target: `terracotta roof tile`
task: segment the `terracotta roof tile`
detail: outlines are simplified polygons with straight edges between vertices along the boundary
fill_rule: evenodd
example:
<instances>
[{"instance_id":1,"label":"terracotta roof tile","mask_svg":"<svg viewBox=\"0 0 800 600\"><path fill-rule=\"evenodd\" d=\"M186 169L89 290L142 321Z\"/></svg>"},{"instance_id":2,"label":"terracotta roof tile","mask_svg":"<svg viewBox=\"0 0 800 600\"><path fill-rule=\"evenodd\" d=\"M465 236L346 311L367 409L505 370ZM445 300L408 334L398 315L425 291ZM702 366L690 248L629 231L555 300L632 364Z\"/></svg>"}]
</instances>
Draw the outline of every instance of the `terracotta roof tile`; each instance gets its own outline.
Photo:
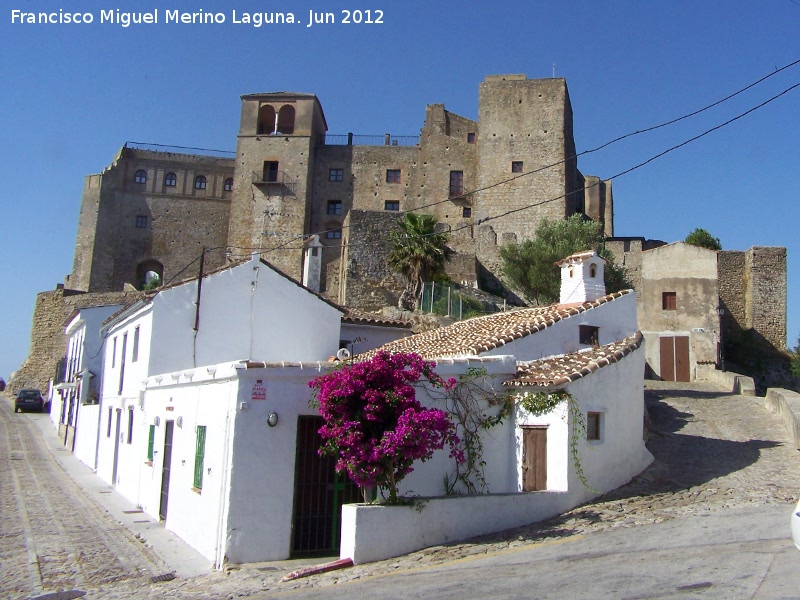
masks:
<instances>
[{"instance_id":1,"label":"terracotta roof tile","mask_svg":"<svg viewBox=\"0 0 800 600\"><path fill-rule=\"evenodd\" d=\"M416 353L426 359L431 359L456 356L474 356L543 330L561 320L599 306L629 293L630 289L610 294L577 306L556 304L497 313L457 322L449 326L421 333L388 343L380 347L358 355L355 360L371 358L379 351L387 351L391 353Z\"/></svg>"},{"instance_id":2,"label":"terracotta roof tile","mask_svg":"<svg viewBox=\"0 0 800 600\"><path fill-rule=\"evenodd\" d=\"M614 343L578 352L526 362L518 363L517 372L514 378L504 382L505 385L518 387L529 386L548 388L553 388L561 386L581 378L609 365L617 362L641 346L643 338L641 331L636 334Z\"/></svg>"}]
</instances>

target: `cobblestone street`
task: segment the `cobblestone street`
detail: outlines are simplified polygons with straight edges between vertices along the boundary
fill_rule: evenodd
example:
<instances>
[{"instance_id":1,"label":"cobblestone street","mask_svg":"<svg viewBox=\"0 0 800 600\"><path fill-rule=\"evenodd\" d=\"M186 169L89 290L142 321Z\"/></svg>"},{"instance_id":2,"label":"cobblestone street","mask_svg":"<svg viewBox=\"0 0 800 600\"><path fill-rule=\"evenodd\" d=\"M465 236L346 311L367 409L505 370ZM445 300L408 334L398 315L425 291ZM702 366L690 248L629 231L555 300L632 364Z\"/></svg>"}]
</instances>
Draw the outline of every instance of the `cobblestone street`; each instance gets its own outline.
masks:
<instances>
[{"instance_id":1,"label":"cobblestone street","mask_svg":"<svg viewBox=\"0 0 800 600\"><path fill-rule=\"evenodd\" d=\"M22 420L9 424L15 417L3 401L0 439L7 467L2 473L2 578L5 596L27 598L58 589L92 590L88 598L236 598L280 592L327 585L446 562L473 555L494 553L505 549L619 527L632 527L698 514L746 506L795 502L800 492L800 455L790 442L782 421L764 408L763 398L732 396L705 384L678 384L647 382L646 399L652 421L648 447L655 457L655 463L628 485L549 521L457 544L432 548L394 559L355 567L286 583L278 582L285 573L308 563L295 561L234 566L198 577L151 584L149 577L169 570L146 547L125 531L115 531L114 523L75 489L44 450L40 449Z\"/></svg>"},{"instance_id":2,"label":"cobblestone street","mask_svg":"<svg viewBox=\"0 0 800 600\"><path fill-rule=\"evenodd\" d=\"M0 471L0 562L2 569L0 588L4 597L15 598L31 597L55 591L88 589L114 582L129 581L138 586L148 583L151 576L165 572L167 566L131 534L110 519L103 510L87 498L53 458L42 442L38 430L25 415L15 414L11 403L4 397L0 404L0 460L4 466Z\"/></svg>"}]
</instances>

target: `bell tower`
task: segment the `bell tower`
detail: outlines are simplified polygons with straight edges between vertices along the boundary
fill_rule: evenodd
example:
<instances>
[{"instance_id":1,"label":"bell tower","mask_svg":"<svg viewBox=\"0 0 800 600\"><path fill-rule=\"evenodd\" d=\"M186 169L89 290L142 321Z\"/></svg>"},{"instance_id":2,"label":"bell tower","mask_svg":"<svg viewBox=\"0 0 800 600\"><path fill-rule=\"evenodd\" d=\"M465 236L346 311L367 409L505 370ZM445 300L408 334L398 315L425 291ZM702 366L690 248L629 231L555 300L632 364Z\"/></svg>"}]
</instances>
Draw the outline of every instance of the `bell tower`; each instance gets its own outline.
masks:
<instances>
[{"instance_id":1,"label":"bell tower","mask_svg":"<svg viewBox=\"0 0 800 600\"><path fill-rule=\"evenodd\" d=\"M309 231L311 199L311 186L316 148L327 127L321 105L315 95L285 92L242 95L242 107L235 162L235 171L228 239L228 245L232 256L245 256L256 250L267 260L293 278L301 281L302 275L304 241Z\"/></svg>"}]
</instances>

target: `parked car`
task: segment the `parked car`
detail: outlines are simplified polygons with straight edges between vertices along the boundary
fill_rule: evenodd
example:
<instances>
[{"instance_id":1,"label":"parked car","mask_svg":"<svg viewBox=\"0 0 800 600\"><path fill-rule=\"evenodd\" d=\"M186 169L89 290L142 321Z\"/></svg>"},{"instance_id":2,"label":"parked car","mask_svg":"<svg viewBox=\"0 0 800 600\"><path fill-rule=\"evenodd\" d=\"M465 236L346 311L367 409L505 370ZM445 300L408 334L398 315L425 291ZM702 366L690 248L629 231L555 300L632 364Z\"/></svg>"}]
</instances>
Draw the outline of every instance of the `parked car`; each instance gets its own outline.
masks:
<instances>
[{"instance_id":1,"label":"parked car","mask_svg":"<svg viewBox=\"0 0 800 600\"><path fill-rule=\"evenodd\" d=\"M19 412L23 410L34 410L38 412L44 411L45 402L39 389L23 389L18 392L15 401L15 411Z\"/></svg>"}]
</instances>

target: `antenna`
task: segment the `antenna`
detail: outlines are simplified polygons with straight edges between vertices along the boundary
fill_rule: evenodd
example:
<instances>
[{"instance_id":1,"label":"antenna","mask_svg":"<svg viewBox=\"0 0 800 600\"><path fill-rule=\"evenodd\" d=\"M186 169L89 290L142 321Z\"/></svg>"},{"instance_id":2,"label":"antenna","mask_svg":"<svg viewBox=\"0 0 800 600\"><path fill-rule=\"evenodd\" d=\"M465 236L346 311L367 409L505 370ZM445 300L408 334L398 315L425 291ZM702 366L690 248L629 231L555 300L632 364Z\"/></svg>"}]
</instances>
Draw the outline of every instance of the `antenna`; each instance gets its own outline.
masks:
<instances>
[{"instance_id":1,"label":"antenna","mask_svg":"<svg viewBox=\"0 0 800 600\"><path fill-rule=\"evenodd\" d=\"M556 64L557 63L553 62L552 67L552 77L555 78L555 74Z\"/></svg>"}]
</instances>

